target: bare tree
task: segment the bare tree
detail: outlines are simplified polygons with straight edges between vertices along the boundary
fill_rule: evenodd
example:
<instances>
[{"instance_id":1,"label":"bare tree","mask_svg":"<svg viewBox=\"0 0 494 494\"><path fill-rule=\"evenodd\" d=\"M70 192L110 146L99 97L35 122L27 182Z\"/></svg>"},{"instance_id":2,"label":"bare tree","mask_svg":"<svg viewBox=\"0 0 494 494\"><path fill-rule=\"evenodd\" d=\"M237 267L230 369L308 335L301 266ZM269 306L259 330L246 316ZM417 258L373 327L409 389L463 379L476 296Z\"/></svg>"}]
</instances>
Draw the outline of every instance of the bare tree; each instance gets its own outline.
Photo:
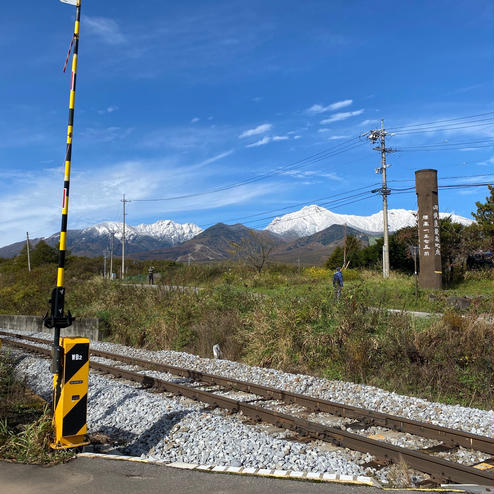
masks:
<instances>
[{"instance_id":1,"label":"bare tree","mask_svg":"<svg viewBox=\"0 0 494 494\"><path fill-rule=\"evenodd\" d=\"M244 261L247 265L256 269L258 273L261 273L263 269L269 261L269 257L275 246L274 242L266 233L254 231L249 231L247 236L246 236L239 242L230 242L232 256Z\"/></svg>"}]
</instances>

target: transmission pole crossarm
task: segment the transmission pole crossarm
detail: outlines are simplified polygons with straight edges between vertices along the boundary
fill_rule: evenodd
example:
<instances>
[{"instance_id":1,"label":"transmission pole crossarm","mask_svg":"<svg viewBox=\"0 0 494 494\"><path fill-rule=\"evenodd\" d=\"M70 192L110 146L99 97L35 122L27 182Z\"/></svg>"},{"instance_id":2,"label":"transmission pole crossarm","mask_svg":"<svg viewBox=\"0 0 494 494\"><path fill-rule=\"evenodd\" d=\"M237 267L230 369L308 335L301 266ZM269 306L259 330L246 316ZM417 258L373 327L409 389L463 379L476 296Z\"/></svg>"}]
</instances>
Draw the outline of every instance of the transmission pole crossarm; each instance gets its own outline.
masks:
<instances>
[{"instance_id":1,"label":"transmission pole crossarm","mask_svg":"<svg viewBox=\"0 0 494 494\"><path fill-rule=\"evenodd\" d=\"M382 176L382 186L380 189L376 189L372 192L378 192L382 195L383 203L383 237L383 278L389 278L389 245L388 224L387 201L387 197L390 193L390 189L387 188L387 183L386 170L390 165L386 163L386 154L393 151L392 149L386 148L385 141L386 135L391 135L384 128L384 121L381 119L381 129L372 130L365 134L370 141L374 144L378 142L381 144L373 148L373 150L381 151L381 167L376 169L376 173L380 173Z\"/></svg>"}]
</instances>

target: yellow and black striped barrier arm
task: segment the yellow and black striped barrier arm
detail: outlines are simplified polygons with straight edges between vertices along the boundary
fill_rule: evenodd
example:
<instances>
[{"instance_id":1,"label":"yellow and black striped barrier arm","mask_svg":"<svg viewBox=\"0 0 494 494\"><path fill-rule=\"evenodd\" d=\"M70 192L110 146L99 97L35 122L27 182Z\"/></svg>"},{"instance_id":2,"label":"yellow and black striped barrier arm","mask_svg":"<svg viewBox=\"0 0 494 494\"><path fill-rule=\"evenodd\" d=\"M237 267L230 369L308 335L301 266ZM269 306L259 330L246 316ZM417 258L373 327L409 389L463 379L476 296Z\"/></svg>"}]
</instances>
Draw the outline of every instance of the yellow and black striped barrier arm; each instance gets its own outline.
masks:
<instances>
[{"instance_id":1,"label":"yellow and black striped barrier arm","mask_svg":"<svg viewBox=\"0 0 494 494\"><path fill-rule=\"evenodd\" d=\"M50 309L44 317L44 325L54 330L52 372L54 376L53 408L54 414L61 394L63 349L60 342L60 329L70 326L74 319L69 311L65 315L64 308L65 291L64 282L64 274L66 253L69 197L73 133L78 53L79 41L80 12L81 0L60 0L76 7L76 15L73 38L71 44L73 48L72 66L70 88L69 109L65 157L64 182L62 200L62 215L60 237L56 288L52 292L50 302ZM68 56L70 56L70 47Z\"/></svg>"}]
</instances>

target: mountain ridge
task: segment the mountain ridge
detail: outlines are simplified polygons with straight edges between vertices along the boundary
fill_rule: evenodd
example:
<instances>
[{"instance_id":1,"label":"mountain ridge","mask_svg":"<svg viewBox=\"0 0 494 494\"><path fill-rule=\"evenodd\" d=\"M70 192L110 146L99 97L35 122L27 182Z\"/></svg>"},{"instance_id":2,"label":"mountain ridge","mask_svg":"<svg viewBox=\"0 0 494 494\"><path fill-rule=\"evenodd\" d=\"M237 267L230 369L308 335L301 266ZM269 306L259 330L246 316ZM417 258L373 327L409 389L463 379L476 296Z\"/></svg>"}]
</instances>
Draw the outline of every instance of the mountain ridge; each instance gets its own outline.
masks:
<instances>
[{"instance_id":1,"label":"mountain ridge","mask_svg":"<svg viewBox=\"0 0 494 494\"><path fill-rule=\"evenodd\" d=\"M317 205L309 205L299 210L274 219L265 229L290 239L305 237L323 230L334 224L345 225L365 233L377 235L383 233L383 214L382 210L372 215L365 216L338 214ZM388 226L390 233L407 226L414 226L416 222L416 211L401 209L389 209L388 214ZM441 218L451 216L453 221L466 225L472 224L472 220L450 213L440 213Z\"/></svg>"},{"instance_id":2,"label":"mountain ridge","mask_svg":"<svg viewBox=\"0 0 494 494\"><path fill-rule=\"evenodd\" d=\"M254 230L240 224L232 225L217 224L205 230L192 223L179 224L171 220L158 220L153 224L126 225L126 254L135 254L147 259L150 253L164 255L166 249L175 249L167 253L177 259L183 256L183 249L175 248L208 231L206 238L200 237L193 250L186 254L192 256L195 251L197 260L224 259L226 249L225 242L227 237L234 241L239 241L247 235L246 231L263 232L267 235L272 235L276 246L275 251L279 249L278 241L288 242L312 236L334 226L331 235L337 232L342 237L345 224L349 235L352 228L355 236L382 236L382 211L369 216L347 215L334 213L320 206L312 205L276 218L264 230ZM67 249L72 251L72 255L93 256L101 256L110 246L111 233L114 233L114 255L121 256L122 223L107 221L78 230L69 230L67 236ZM393 232L406 226L416 225L416 211L392 208L388 213L389 231ZM0 248L0 257L12 257L18 254L26 244L24 240ZM451 216L454 221L468 225L474 221L449 213L440 213L441 218ZM58 248L60 232L43 239L53 247ZM309 243L314 243L310 249L317 251L315 244L327 245L314 237ZM30 240L33 247L42 238L35 238ZM302 242L291 249L302 249ZM216 235L218 245L214 245L213 239ZM214 234L222 229L221 234ZM231 230L225 230L230 225ZM280 256L285 259L285 253Z\"/></svg>"}]
</instances>

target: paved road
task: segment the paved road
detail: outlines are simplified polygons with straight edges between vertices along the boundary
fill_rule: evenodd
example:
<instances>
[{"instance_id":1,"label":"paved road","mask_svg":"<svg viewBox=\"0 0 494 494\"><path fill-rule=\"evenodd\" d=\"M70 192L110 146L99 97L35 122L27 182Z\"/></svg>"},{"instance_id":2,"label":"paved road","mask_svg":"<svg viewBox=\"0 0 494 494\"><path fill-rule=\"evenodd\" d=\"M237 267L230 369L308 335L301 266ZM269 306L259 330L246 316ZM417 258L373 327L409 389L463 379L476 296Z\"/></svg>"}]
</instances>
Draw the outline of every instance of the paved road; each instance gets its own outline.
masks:
<instances>
[{"instance_id":1,"label":"paved road","mask_svg":"<svg viewBox=\"0 0 494 494\"><path fill-rule=\"evenodd\" d=\"M145 463L109 460L102 458L77 458L65 464L48 467L0 462L0 494L38 494L42 493L57 494L181 494L189 493L202 494L323 494L383 494L382 490L372 487L310 482L225 474L219 474L185 470ZM393 491L398 494L405 491ZM406 491L409 494L415 491Z\"/></svg>"}]
</instances>

